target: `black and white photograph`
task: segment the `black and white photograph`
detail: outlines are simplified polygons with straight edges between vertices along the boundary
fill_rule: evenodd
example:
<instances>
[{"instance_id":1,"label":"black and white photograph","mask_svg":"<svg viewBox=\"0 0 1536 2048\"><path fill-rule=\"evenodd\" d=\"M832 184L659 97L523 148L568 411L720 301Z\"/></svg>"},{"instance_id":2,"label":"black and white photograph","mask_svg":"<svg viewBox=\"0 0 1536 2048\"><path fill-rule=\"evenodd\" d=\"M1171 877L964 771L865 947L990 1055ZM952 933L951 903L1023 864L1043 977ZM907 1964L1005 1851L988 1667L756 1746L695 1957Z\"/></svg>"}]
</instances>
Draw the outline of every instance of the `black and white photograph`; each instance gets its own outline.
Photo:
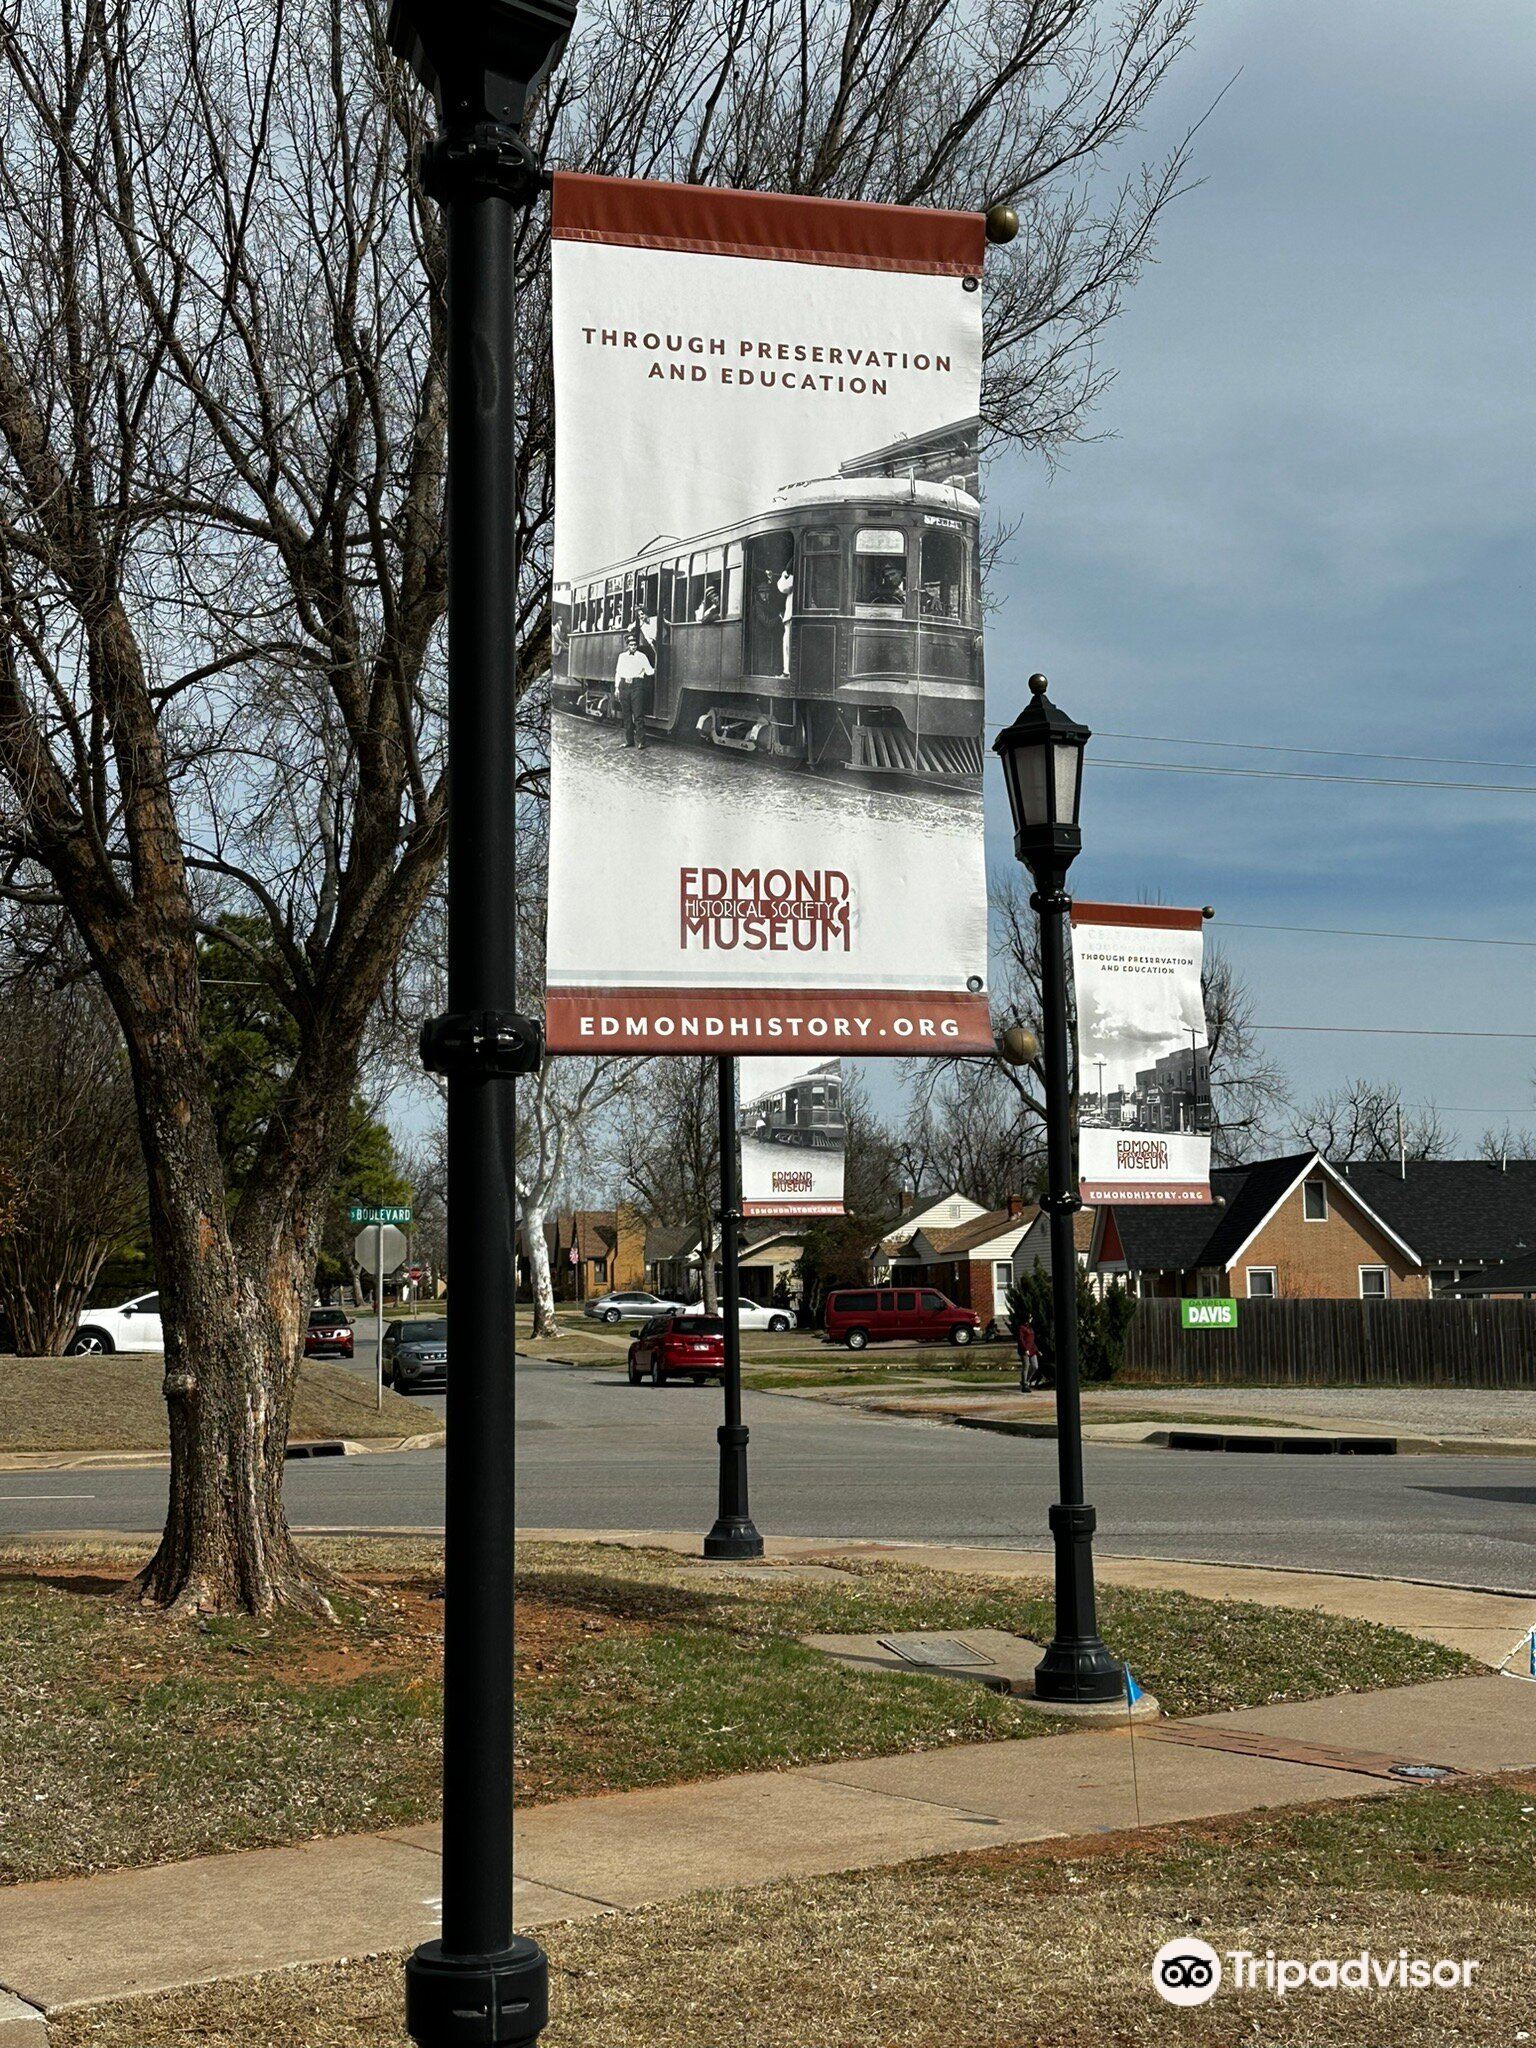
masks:
<instances>
[{"instance_id":1,"label":"black and white photograph","mask_svg":"<svg viewBox=\"0 0 1536 2048\"><path fill-rule=\"evenodd\" d=\"M745 1058L739 1064L738 1127L743 1214L750 1216L838 1214L842 1208L846 1130L840 1061L833 1059L813 1063L803 1059Z\"/></svg>"},{"instance_id":2,"label":"black and white photograph","mask_svg":"<svg viewBox=\"0 0 1536 2048\"><path fill-rule=\"evenodd\" d=\"M980 561L980 236L974 218L930 216L910 257L865 248L875 225L897 250L913 231L899 208L866 215L818 201L786 223L754 194L712 203L715 238L634 236L622 180L557 184L554 239L557 492L551 642L550 1044L571 1050L617 1040L636 1050L680 1049L710 1028L747 1034L734 1051L912 1051L922 1036L957 1052L989 1044L981 777L985 746Z\"/></svg>"}]
</instances>

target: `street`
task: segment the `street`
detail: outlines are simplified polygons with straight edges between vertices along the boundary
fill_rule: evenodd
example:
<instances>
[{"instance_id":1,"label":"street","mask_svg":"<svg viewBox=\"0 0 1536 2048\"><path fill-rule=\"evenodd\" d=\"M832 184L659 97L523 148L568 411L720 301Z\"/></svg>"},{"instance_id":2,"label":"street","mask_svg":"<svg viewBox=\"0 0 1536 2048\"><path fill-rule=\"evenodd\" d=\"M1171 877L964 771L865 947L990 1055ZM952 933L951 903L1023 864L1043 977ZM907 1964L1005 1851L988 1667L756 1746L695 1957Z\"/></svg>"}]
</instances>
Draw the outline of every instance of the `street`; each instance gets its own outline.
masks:
<instances>
[{"instance_id":1,"label":"street","mask_svg":"<svg viewBox=\"0 0 1536 2048\"><path fill-rule=\"evenodd\" d=\"M1088 1446L1088 1475L1103 1551L1353 1571L1523 1591L1536 1588L1532 1504L1536 1502L1536 1461L1473 1457L1306 1458ZM1055 1445L931 1423L845 1412L787 1395L748 1395L754 1516L764 1533L987 1543L1045 1549L1046 1511L1054 1496ZM523 1527L705 1529L713 1518L719 1388L629 1388L618 1372L525 1360L519 1368L518 1518ZM292 1523L307 1529L439 1529L445 1465L441 1451L291 1461L285 1485ZM49 1530L158 1530L167 1490L164 1470L85 1470L0 1474L0 1536Z\"/></svg>"}]
</instances>

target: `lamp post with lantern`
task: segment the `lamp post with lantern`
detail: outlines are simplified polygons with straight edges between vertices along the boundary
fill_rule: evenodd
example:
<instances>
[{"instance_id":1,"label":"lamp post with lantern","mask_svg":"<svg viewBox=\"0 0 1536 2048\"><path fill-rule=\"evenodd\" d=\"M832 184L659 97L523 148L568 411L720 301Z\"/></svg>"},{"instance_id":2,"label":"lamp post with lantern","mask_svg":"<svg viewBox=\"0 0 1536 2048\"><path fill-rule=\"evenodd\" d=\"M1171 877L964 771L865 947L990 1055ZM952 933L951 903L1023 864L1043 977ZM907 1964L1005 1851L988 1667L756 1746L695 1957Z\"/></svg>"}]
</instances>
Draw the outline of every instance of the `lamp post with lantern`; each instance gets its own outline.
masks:
<instances>
[{"instance_id":1,"label":"lamp post with lantern","mask_svg":"<svg viewBox=\"0 0 1536 2048\"><path fill-rule=\"evenodd\" d=\"M518 220L548 183L523 134L528 103L561 53L574 21L576 0L391 0L388 43L433 95L439 127L421 165L424 187L444 208L447 281L448 734L450 762L447 1015L427 1021L420 1041L424 1065L447 1076L448 1250L454 1342L446 1458L441 1939L421 1945L406 1963L406 2026L420 2048L531 2048L548 2022L548 1962L536 1942L513 1935L514 1452L513 1083L540 1063L542 1026L515 1013L515 665L518 610L514 238Z\"/></svg>"},{"instance_id":2,"label":"lamp post with lantern","mask_svg":"<svg viewBox=\"0 0 1536 2048\"><path fill-rule=\"evenodd\" d=\"M1100 1704L1120 1697L1124 1684L1122 1669L1098 1635L1092 1553L1095 1510L1085 1501L1082 1453L1074 1218L1080 1208L1071 1129L1071 1049L1066 996L1065 932L1071 901L1064 884L1081 844L1079 820L1083 757L1091 733L1050 702L1044 675L1029 678L1030 702L993 743L1002 763L1015 830L1015 853L1032 873L1040 939L1042 1031L1046 1108L1048 1189L1042 1205L1048 1210L1051 1257L1060 1499L1048 1511L1055 1552L1055 1633L1035 1674L1036 1695L1043 1700Z\"/></svg>"}]
</instances>

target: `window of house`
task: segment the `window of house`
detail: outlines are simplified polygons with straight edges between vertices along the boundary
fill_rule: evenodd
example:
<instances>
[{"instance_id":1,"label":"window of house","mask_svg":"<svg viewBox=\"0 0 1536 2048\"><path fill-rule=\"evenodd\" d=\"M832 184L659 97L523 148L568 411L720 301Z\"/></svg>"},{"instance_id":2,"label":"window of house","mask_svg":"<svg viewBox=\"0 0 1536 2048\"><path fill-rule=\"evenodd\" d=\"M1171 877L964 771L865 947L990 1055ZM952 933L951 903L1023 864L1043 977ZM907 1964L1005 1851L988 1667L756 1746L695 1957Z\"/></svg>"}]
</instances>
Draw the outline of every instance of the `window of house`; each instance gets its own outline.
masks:
<instances>
[{"instance_id":1,"label":"window of house","mask_svg":"<svg viewBox=\"0 0 1536 2048\"><path fill-rule=\"evenodd\" d=\"M1219 1298L1221 1293L1221 1274L1214 1269L1199 1269L1197 1277L1197 1295L1201 1298Z\"/></svg>"},{"instance_id":2,"label":"window of house","mask_svg":"<svg viewBox=\"0 0 1536 2048\"><path fill-rule=\"evenodd\" d=\"M993 1279L995 1302L1000 1309L1005 1303L1008 1290L1013 1283L1013 1274L1011 1261L996 1261L993 1268Z\"/></svg>"},{"instance_id":3,"label":"window of house","mask_svg":"<svg viewBox=\"0 0 1536 2048\"><path fill-rule=\"evenodd\" d=\"M605 1257L597 1257L593 1259L594 1279L600 1283L605 1282L607 1275L607 1262Z\"/></svg>"},{"instance_id":4,"label":"window of house","mask_svg":"<svg viewBox=\"0 0 1536 2048\"><path fill-rule=\"evenodd\" d=\"M1362 1299L1387 1299L1389 1292L1388 1272L1384 1266L1362 1266L1359 1270L1360 1294Z\"/></svg>"},{"instance_id":5,"label":"window of house","mask_svg":"<svg viewBox=\"0 0 1536 2048\"><path fill-rule=\"evenodd\" d=\"M961 1214L961 1203L954 1202L949 1205L948 1212L949 1216L953 1219L958 1219Z\"/></svg>"},{"instance_id":6,"label":"window of house","mask_svg":"<svg viewBox=\"0 0 1536 2048\"><path fill-rule=\"evenodd\" d=\"M924 530L921 540L920 611L924 618L946 619L957 622L963 617L965 546L962 534L945 528L933 527Z\"/></svg>"},{"instance_id":7,"label":"window of house","mask_svg":"<svg viewBox=\"0 0 1536 2048\"><path fill-rule=\"evenodd\" d=\"M1248 1267L1247 1271L1247 1292L1250 1299L1274 1298L1277 1292L1276 1279L1276 1269L1272 1267Z\"/></svg>"},{"instance_id":8,"label":"window of house","mask_svg":"<svg viewBox=\"0 0 1536 2048\"><path fill-rule=\"evenodd\" d=\"M1326 1184L1320 1180L1309 1180L1303 1184L1303 1211L1305 1220L1311 1222L1322 1222L1327 1220L1328 1210Z\"/></svg>"},{"instance_id":9,"label":"window of house","mask_svg":"<svg viewBox=\"0 0 1536 2048\"><path fill-rule=\"evenodd\" d=\"M808 529L802 537L802 609L806 611L835 611L841 609L841 559L840 536L836 528Z\"/></svg>"},{"instance_id":10,"label":"window of house","mask_svg":"<svg viewBox=\"0 0 1536 2048\"><path fill-rule=\"evenodd\" d=\"M904 615L907 601L906 536L900 529L868 528L857 531L855 552L855 609L860 615L898 617Z\"/></svg>"}]
</instances>

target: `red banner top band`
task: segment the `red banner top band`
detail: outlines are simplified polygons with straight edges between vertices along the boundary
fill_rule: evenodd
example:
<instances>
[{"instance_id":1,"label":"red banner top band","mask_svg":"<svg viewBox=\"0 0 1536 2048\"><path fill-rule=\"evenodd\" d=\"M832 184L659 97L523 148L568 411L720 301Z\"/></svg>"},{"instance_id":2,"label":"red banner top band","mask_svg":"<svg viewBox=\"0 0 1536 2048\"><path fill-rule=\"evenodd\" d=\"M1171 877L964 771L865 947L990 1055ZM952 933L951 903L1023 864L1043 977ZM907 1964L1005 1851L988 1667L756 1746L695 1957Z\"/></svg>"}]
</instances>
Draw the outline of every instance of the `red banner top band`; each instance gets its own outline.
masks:
<instances>
[{"instance_id":1,"label":"red banner top band","mask_svg":"<svg viewBox=\"0 0 1536 2048\"><path fill-rule=\"evenodd\" d=\"M1204 910L1140 904L1129 905L1073 900L1071 914L1072 925L1086 924L1168 929L1198 929L1204 922Z\"/></svg>"},{"instance_id":2,"label":"red banner top band","mask_svg":"<svg viewBox=\"0 0 1536 2048\"><path fill-rule=\"evenodd\" d=\"M985 261L985 227L982 213L909 207L557 172L553 184L552 234L558 239L933 275L980 276Z\"/></svg>"}]
</instances>

